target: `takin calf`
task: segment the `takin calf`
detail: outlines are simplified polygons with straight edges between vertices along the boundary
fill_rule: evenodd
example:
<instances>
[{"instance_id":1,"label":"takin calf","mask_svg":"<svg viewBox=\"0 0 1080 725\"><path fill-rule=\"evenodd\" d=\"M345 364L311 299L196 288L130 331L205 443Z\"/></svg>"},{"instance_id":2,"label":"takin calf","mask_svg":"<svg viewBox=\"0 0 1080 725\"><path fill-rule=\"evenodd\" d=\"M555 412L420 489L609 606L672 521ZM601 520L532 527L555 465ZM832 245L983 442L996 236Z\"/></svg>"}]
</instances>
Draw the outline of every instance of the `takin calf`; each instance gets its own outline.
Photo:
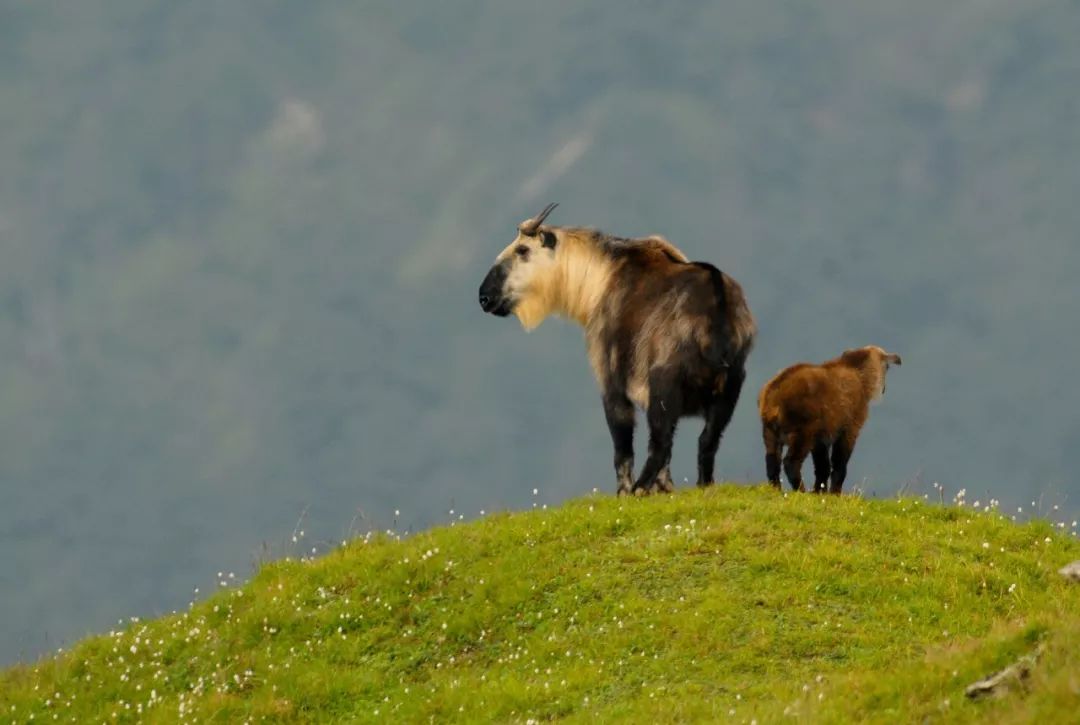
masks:
<instances>
[{"instance_id":1,"label":"takin calf","mask_svg":"<svg viewBox=\"0 0 1080 725\"><path fill-rule=\"evenodd\" d=\"M698 486L710 484L720 438L732 415L745 378L744 368L757 330L739 283L710 264L692 261L661 236L627 240L584 228L541 226L555 205L551 204L536 217L520 223L516 239L499 254L479 289L479 304L485 312L500 316L515 314L528 331L554 313L575 320L584 327L589 359L602 393L603 406L613 443L618 494L674 490L669 468L675 427L682 416L702 416L705 421L698 448ZM649 431L649 455L635 483L633 479L634 403L645 410Z\"/></svg>"},{"instance_id":2,"label":"takin calf","mask_svg":"<svg viewBox=\"0 0 1080 725\"><path fill-rule=\"evenodd\" d=\"M785 445L788 453L783 457L784 471L793 490L804 491L800 470L807 455L812 453L815 475L814 492L824 492L826 482L831 479L830 493L839 494L846 476L847 465L861 429L867 420L869 404L884 395L887 369L893 364L901 366L901 357L874 345L846 351L839 357L819 365L802 363L786 368L765 384L760 392L758 402L762 422L768 480L776 487L780 487L780 457Z\"/></svg>"}]
</instances>

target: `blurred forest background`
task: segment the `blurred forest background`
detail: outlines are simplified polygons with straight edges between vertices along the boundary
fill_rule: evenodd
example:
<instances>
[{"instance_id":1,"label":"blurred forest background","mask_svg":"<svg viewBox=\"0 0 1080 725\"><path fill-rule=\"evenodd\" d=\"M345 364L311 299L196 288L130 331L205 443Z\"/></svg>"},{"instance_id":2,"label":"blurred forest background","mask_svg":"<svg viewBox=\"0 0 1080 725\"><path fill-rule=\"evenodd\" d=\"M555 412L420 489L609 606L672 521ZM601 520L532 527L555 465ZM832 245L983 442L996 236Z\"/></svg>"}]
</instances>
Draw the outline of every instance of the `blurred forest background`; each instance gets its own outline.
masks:
<instances>
[{"instance_id":1,"label":"blurred forest background","mask_svg":"<svg viewBox=\"0 0 1080 725\"><path fill-rule=\"evenodd\" d=\"M213 588L218 570L247 576L258 557L302 553L371 526L405 528L614 489L610 441L578 328L557 320L532 333L480 313L475 292L493 257L513 236L516 223L558 200L552 223L589 225L622 235L665 234L693 258L709 260L742 281L761 329L743 398L718 456L718 474L745 482L765 477L754 402L760 385L780 367L874 342L904 355L855 452L849 480L873 495L892 496L902 485L995 497L1014 510L1045 494L1074 510L1080 425L1074 379L1080 299L1080 3L1075 0L905 0L535 2L476 0L436 3L246 0L176 3L163 0L84 0L74 3L0 1L0 594L0 663L30 658L130 615L148 616L186 606L195 587ZM681 426L672 473L693 479L697 423ZM305 508L299 545L289 538Z\"/></svg>"}]
</instances>

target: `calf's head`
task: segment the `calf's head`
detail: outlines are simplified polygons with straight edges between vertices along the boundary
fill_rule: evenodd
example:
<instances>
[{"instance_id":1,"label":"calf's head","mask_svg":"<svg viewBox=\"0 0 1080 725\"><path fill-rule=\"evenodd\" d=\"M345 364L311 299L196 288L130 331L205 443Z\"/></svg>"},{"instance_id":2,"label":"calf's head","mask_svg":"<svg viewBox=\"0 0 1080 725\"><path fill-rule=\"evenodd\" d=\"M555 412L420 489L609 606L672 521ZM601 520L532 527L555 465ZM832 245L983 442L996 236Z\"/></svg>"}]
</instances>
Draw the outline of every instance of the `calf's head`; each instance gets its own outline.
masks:
<instances>
[{"instance_id":1,"label":"calf's head","mask_svg":"<svg viewBox=\"0 0 1080 725\"><path fill-rule=\"evenodd\" d=\"M903 363L900 355L888 352L880 347L876 346L868 346L845 351L841 359L849 365L860 370L861 374L871 380L872 400L878 400L883 396L886 388L886 376L889 368L894 365L899 366Z\"/></svg>"}]
</instances>

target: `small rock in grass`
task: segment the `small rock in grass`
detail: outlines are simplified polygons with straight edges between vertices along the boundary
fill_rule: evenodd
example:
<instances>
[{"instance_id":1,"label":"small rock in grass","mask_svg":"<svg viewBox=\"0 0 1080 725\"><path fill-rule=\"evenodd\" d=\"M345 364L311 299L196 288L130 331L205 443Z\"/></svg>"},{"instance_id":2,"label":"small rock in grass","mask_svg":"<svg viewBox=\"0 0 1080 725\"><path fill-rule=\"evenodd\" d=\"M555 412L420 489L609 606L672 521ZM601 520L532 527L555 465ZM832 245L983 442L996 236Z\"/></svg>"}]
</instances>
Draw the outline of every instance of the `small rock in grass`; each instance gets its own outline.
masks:
<instances>
[{"instance_id":1,"label":"small rock in grass","mask_svg":"<svg viewBox=\"0 0 1080 725\"><path fill-rule=\"evenodd\" d=\"M1059 573L1071 581L1080 583L1080 560L1071 563L1060 569L1059 568Z\"/></svg>"},{"instance_id":2,"label":"small rock in grass","mask_svg":"<svg viewBox=\"0 0 1080 725\"><path fill-rule=\"evenodd\" d=\"M1004 691L1010 689L1013 685L1021 683L1027 679L1042 652L1041 644L1034 652L1022 658L1018 661L993 675L970 685L965 690L965 695L972 700L987 695L999 695Z\"/></svg>"}]
</instances>

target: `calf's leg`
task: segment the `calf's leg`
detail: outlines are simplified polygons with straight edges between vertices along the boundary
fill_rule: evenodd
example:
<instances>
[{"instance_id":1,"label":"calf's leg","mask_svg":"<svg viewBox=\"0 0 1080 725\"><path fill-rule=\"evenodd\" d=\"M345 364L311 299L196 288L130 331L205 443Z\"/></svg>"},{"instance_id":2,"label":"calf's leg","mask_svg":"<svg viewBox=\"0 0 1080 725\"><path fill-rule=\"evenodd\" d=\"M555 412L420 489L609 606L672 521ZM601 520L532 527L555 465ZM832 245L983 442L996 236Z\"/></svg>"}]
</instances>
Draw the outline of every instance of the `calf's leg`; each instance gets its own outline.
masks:
<instances>
[{"instance_id":1,"label":"calf's leg","mask_svg":"<svg viewBox=\"0 0 1080 725\"><path fill-rule=\"evenodd\" d=\"M858 433L844 432L838 438L833 446L831 459L832 467L830 493L835 494L840 494L846 477L848 462L852 454Z\"/></svg>"},{"instance_id":2,"label":"calf's leg","mask_svg":"<svg viewBox=\"0 0 1080 725\"><path fill-rule=\"evenodd\" d=\"M763 425L763 438L766 454L766 471L769 482L777 489L781 488L780 474L781 474L780 458L782 451L782 447L778 433L767 425Z\"/></svg>"},{"instance_id":3,"label":"calf's leg","mask_svg":"<svg viewBox=\"0 0 1080 725\"><path fill-rule=\"evenodd\" d=\"M800 492L805 491L801 475L801 469L805 460L811 449L811 444L807 437L800 434L793 434L788 442L788 450L783 462L786 476L792 489Z\"/></svg>"},{"instance_id":4,"label":"calf's leg","mask_svg":"<svg viewBox=\"0 0 1080 725\"><path fill-rule=\"evenodd\" d=\"M812 455L815 477L814 493L825 493L831 470L828 446L822 443L814 444Z\"/></svg>"}]
</instances>

